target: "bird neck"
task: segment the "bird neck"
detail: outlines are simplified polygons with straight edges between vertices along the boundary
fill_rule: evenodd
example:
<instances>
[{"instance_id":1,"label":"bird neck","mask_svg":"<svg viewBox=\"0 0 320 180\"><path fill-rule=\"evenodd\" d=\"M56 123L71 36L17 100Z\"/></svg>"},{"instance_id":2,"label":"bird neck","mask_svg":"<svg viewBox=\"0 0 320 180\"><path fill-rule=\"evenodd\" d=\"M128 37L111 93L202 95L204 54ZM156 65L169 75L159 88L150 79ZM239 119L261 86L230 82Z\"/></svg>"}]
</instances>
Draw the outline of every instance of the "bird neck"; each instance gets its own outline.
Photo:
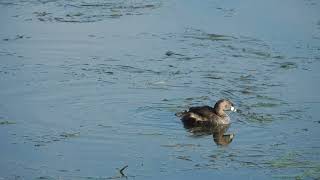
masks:
<instances>
[{"instance_id":1,"label":"bird neck","mask_svg":"<svg viewBox=\"0 0 320 180\"><path fill-rule=\"evenodd\" d=\"M216 110L215 108L215 113L219 116L221 117L225 117L226 115L226 114L223 110L222 108L217 108Z\"/></svg>"}]
</instances>

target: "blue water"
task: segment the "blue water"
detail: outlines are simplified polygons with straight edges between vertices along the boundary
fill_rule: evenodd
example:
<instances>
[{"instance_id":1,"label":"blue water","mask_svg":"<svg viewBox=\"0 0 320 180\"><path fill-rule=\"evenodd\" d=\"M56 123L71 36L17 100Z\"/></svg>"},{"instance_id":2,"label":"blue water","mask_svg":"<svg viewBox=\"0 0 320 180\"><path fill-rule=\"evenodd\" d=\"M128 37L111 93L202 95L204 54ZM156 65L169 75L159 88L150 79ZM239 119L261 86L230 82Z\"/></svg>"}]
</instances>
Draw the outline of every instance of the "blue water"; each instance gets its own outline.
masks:
<instances>
[{"instance_id":1,"label":"blue water","mask_svg":"<svg viewBox=\"0 0 320 180\"><path fill-rule=\"evenodd\" d=\"M126 179L179 179L211 178L240 179L268 179L272 178L307 179L320 179L320 112L319 80L320 56L320 3L314 0L256 1L236 2L212 0L199 1L191 0L158 1L148 0L126 1L79 1L43 0L18 1L0 0L0 179ZM230 114L232 123L228 132L236 134L229 146L218 146L213 140L212 135L196 136L184 128L181 122L174 114L195 105L212 105L221 98L230 98L241 112ZM118 171L126 165L124 176ZM168 51L173 52L170 56L166 55Z\"/></svg>"}]
</instances>

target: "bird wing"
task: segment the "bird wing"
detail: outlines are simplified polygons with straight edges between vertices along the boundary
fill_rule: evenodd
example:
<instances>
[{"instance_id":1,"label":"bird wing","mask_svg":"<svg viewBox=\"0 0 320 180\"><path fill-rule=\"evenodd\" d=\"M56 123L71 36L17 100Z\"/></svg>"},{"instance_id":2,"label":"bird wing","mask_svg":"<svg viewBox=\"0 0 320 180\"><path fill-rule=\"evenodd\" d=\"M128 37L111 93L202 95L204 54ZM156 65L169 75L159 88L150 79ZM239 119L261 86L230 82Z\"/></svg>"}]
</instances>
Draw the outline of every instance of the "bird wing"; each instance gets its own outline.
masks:
<instances>
[{"instance_id":1,"label":"bird wing","mask_svg":"<svg viewBox=\"0 0 320 180\"><path fill-rule=\"evenodd\" d=\"M206 117L210 117L212 114L213 111L214 113L214 109L212 107L208 106L202 106L198 107L191 107L189 110L189 112L195 113L195 114Z\"/></svg>"}]
</instances>

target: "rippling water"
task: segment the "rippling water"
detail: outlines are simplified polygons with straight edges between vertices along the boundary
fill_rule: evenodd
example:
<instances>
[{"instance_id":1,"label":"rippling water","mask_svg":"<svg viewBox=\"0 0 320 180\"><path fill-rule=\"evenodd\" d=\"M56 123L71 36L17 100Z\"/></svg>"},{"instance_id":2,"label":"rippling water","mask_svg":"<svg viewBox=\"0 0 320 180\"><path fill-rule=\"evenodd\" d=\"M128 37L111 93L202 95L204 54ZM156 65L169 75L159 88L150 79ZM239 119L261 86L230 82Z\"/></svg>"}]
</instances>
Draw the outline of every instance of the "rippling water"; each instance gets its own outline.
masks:
<instances>
[{"instance_id":1,"label":"rippling water","mask_svg":"<svg viewBox=\"0 0 320 180\"><path fill-rule=\"evenodd\" d=\"M0 0L0 152L0 179L119 179L123 178L134 179L192 179L196 178L259 179L281 178L298 179L320 179L320 116L319 75L320 61L320 3L314 0L233 2L216 0L197 1L193 0L157 1L149 0L111 1L12 0ZM197 135L183 127L180 120L173 114L194 105L213 105L219 98L230 98L241 111L230 115L232 123L227 132L235 134L234 140L227 146L216 145L212 135L208 134Z\"/></svg>"}]
</instances>

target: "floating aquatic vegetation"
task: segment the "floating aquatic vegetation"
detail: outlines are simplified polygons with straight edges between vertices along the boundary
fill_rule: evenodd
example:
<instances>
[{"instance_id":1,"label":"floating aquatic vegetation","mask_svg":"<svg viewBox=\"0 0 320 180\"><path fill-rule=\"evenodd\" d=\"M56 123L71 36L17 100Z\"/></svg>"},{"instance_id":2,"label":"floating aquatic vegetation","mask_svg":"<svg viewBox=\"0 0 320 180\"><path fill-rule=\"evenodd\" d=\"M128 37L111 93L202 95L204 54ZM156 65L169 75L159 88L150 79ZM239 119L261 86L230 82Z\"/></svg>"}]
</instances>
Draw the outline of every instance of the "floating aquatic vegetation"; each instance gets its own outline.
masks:
<instances>
[{"instance_id":1,"label":"floating aquatic vegetation","mask_svg":"<svg viewBox=\"0 0 320 180\"><path fill-rule=\"evenodd\" d=\"M207 96L202 96L198 97L191 97L185 98L185 101L198 101L209 100L209 97Z\"/></svg>"},{"instance_id":2,"label":"floating aquatic vegetation","mask_svg":"<svg viewBox=\"0 0 320 180\"><path fill-rule=\"evenodd\" d=\"M81 134L79 132L71 133L63 132L65 133L60 134L61 137L66 138L70 138L79 136Z\"/></svg>"},{"instance_id":3,"label":"floating aquatic vegetation","mask_svg":"<svg viewBox=\"0 0 320 180\"><path fill-rule=\"evenodd\" d=\"M244 114L245 118L249 121L254 122L265 123L272 122L274 119L272 115L271 114L267 114L253 113L246 113L248 114Z\"/></svg>"},{"instance_id":4,"label":"floating aquatic vegetation","mask_svg":"<svg viewBox=\"0 0 320 180\"><path fill-rule=\"evenodd\" d=\"M319 164L314 167L306 170L302 173L295 177L301 178L299 179L303 179L307 177L308 177L316 179L320 179L320 166Z\"/></svg>"},{"instance_id":5,"label":"floating aquatic vegetation","mask_svg":"<svg viewBox=\"0 0 320 180\"><path fill-rule=\"evenodd\" d=\"M235 37L224 35L212 33L207 33L201 30L195 29L187 29L183 36L184 38L188 38L200 40L218 41L229 41L233 39L235 39Z\"/></svg>"},{"instance_id":6,"label":"floating aquatic vegetation","mask_svg":"<svg viewBox=\"0 0 320 180\"><path fill-rule=\"evenodd\" d=\"M11 38L4 38L3 41L12 41L22 39L30 39L31 37L30 36L22 35L19 34Z\"/></svg>"},{"instance_id":7,"label":"floating aquatic vegetation","mask_svg":"<svg viewBox=\"0 0 320 180\"><path fill-rule=\"evenodd\" d=\"M16 122L5 120L0 120L0 125L7 125L16 124Z\"/></svg>"},{"instance_id":8,"label":"floating aquatic vegetation","mask_svg":"<svg viewBox=\"0 0 320 180\"><path fill-rule=\"evenodd\" d=\"M189 156L178 156L175 158L182 160L188 161L192 161Z\"/></svg>"},{"instance_id":9,"label":"floating aquatic vegetation","mask_svg":"<svg viewBox=\"0 0 320 180\"><path fill-rule=\"evenodd\" d=\"M270 58L271 56L272 55L268 52L265 52L268 50L264 50L264 51L251 48L242 48L242 52L253 55L257 58Z\"/></svg>"},{"instance_id":10,"label":"floating aquatic vegetation","mask_svg":"<svg viewBox=\"0 0 320 180\"><path fill-rule=\"evenodd\" d=\"M267 100L279 102L280 100L276 98L264 95L257 95L256 98L264 100Z\"/></svg>"},{"instance_id":11,"label":"floating aquatic vegetation","mask_svg":"<svg viewBox=\"0 0 320 180\"><path fill-rule=\"evenodd\" d=\"M278 169L296 169L303 172L297 173L293 175L292 174L288 175L275 176L275 177L286 178L304 179L307 178L313 178L317 179L320 178L320 164L315 162L304 160L304 158L300 155L296 153L291 152L286 154L278 159L276 159L272 160L267 163L268 164L273 168Z\"/></svg>"},{"instance_id":12,"label":"floating aquatic vegetation","mask_svg":"<svg viewBox=\"0 0 320 180\"><path fill-rule=\"evenodd\" d=\"M223 79L223 77L212 74L206 74L208 75L204 75L203 77L208 79L212 79L216 80Z\"/></svg>"},{"instance_id":13,"label":"floating aquatic vegetation","mask_svg":"<svg viewBox=\"0 0 320 180\"><path fill-rule=\"evenodd\" d=\"M98 124L97 126L105 128L112 128L112 126L110 125Z\"/></svg>"},{"instance_id":14,"label":"floating aquatic vegetation","mask_svg":"<svg viewBox=\"0 0 320 180\"><path fill-rule=\"evenodd\" d=\"M0 5L5 6L11 6L16 5L18 4L10 1L0 1Z\"/></svg>"},{"instance_id":15,"label":"floating aquatic vegetation","mask_svg":"<svg viewBox=\"0 0 320 180\"><path fill-rule=\"evenodd\" d=\"M198 144L170 144L166 145L161 145L162 147L177 148L186 148L184 147L191 148L200 147L200 145Z\"/></svg>"},{"instance_id":16,"label":"floating aquatic vegetation","mask_svg":"<svg viewBox=\"0 0 320 180\"><path fill-rule=\"evenodd\" d=\"M294 69L298 67L296 63L292 62L285 62L280 64L280 68L285 69Z\"/></svg>"},{"instance_id":17,"label":"floating aquatic vegetation","mask_svg":"<svg viewBox=\"0 0 320 180\"><path fill-rule=\"evenodd\" d=\"M46 176L40 176L35 179L40 180L54 180L55 178L54 177Z\"/></svg>"},{"instance_id":18,"label":"floating aquatic vegetation","mask_svg":"<svg viewBox=\"0 0 320 180\"><path fill-rule=\"evenodd\" d=\"M285 56L281 55L276 55L278 56L274 56L271 58L278 59L285 59Z\"/></svg>"},{"instance_id":19,"label":"floating aquatic vegetation","mask_svg":"<svg viewBox=\"0 0 320 180\"><path fill-rule=\"evenodd\" d=\"M167 51L165 54L166 56L170 56L174 55L179 56L183 56L185 55L181 54L171 51Z\"/></svg>"},{"instance_id":20,"label":"floating aquatic vegetation","mask_svg":"<svg viewBox=\"0 0 320 180\"><path fill-rule=\"evenodd\" d=\"M227 8L221 7L217 7L216 9L222 12L223 14L224 12L224 17L231 17L235 15L235 9L233 8Z\"/></svg>"},{"instance_id":21,"label":"floating aquatic vegetation","mask_svg":"<svg viewBox=\"0 0 320 180\"><path fill-rule=\"evenodd\" d=\"M125 65L116 65L114 68L117 70L126 72L135 73L144 73L157 74L157 75L161 73L161 72L149 69L141 68Z\"/></svg>"},{"instance_id":22,"label":"floating aquatic vegetation","mask_svg":"<svg viewBox=\"0 0 320 180\"><path fill-rule=\"evenodd\" d=\"M160 136L164 134L162 133L155 133L157 132L151 133L150 133L141 132L137 133L137 135L150 136Z\"/></svg>"},{"instance_id":23,"label":"floating aquatic vegetation","mask_svg":"<svg viewBox=\"0 0 320 180\"><path fill-rule=\"evenodd\" d=\"M53 134L41 135L36 137L32 137L26 136L24 137L25 139L30 141L36 144L33 145L37 147L46 146L48 144L65 140L71 138L77 137L80 136L80 132L63 132L60 134Z\"/></svg>"},{"instance_id":24,"label":"floating aquatic vegetation","mask_svg":"<svg viewBox=\"0 0 320 180\"><path fill-rule=\"evenodd\" d=\"M238 92L241 92L242 94L249 95L254 93L248 89L243 89Z\"/></svg>"},{"instance_id":25,"label":"floating aquatic vegetation","mask_svg":"<svg viewBox=\"0 0 320 180\"><path fill-rule=\"evenodd\" d=\"M123 16L135 15L139 15L144 14L148 12L153 9L159 8L161 5L161 1L147 0L138 0L132 1L120 0L112 0L108 1L100 0L93 0L95 1L87 0L80 1L74 0L70 0L66 2L61 0L57 0L44 2L36 0L29 1L18 1L13 5L22 6L26 6L30 5L39 7L37 9L43 9L47 11L41 11L33 12L33 15L40 21L51 21L71 23L80 23L101 21L110 18L119 18ZM32 20L32 18L28 18L28 20ZM54 12L53 9L57 9Z\"/></svg>"},{"instance_id":26,"label":"floating aquatic vegetation","mask_svg":"<svg viewBox=\"0 0 320 180\"><path fill-rule=\"evenodd\" d=\"M241 75L239 78L240 81L251 81L255 80L254 76L250 74L248 75Z\"/></svg>"},{"instance_id":27,"label":"floating aquatic vegetation","mask_svg":"<svg viewBox=\"0 0 320 180\"><path fill-rule=\"evenodd\" d=\"M255 104L254 104L250 107L264 108L271 108L279 106L279 104L275 103L264 102L260 102Z\"/></svg>"},{"instance_id":28,"label":"floating aquatic vegetation","mask_svg":"<svg viewBox=\"0 0 320 180\"><path fill-rule=\"evenodd\" d=\"M297 168L305 166L309 164L310 164L310 162L298 160L299 155L296 153L288 153L278 159L273 160L269 162L270 166L274 168Z\"/></svg>"},{"instance_id":29,"label":"floating aquatic vegetation","mask_svg":"<svg viewBox=\"0 0 320 180\"><path fill-rule=\"evenodd\" d=\"M37 17L41 17L46 16L52 14L45 11L41 11L43 12L34 12L33 15L34 13Z\"/></svg>"}]
</instances>

